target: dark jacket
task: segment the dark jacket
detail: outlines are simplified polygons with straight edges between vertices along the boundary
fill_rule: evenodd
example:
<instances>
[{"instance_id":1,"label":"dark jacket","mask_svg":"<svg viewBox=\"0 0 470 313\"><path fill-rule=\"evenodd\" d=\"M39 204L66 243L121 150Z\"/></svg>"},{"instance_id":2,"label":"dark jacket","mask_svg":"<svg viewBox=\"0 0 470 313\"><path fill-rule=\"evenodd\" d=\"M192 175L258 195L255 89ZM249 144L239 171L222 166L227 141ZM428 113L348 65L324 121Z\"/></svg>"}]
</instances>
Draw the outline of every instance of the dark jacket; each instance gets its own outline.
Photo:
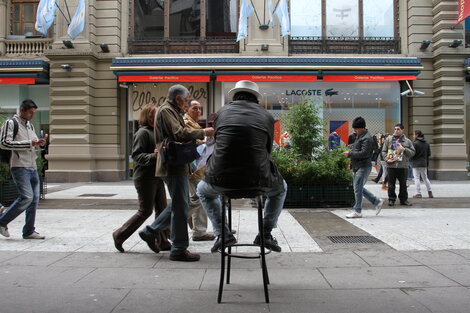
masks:
<instances>
[{"instance_id":1,"label":"dark jacket","mask_svg":"<svg viewBox=\"0 0 470 313\"><path fill-rule=\"evenodd\" d=\"M155 176L155 172L156 160L154 155L155 143L154 128L150 126L142 126L137 131L134 136L133 145L132 156L134 163L133 179L138 180L157 179Z\"/></svg>"},{"instance_id":2,"label":"dark jacket","mask_svg":"<svg viewBox=\"0 0 470 313\"><path fill-rule=\"evenodd\" d=\"M356 172L359 168L366 167L372 167L371 161L371 157L373 152L373 139L367 129L363 134L357 136L352 148L348 155L351 159L351 168Z\"/></svg>"},{"instance_id":3,"label":"dark jacket","mask_svg":"<svg viewBox=\"0 0 470 313\"><path fill-rule=\"evenodd\" d=\"M215 123L215 144L214 151L207 163L204 180L209 183L221 187L235 189L243 189L260 188L264 190L269 190L277 184L282 184L283 179L271 159L270 155L272 147L274 132L274 119L271 114L257 104L245 101L233 101L219 110Z\"/></svg>"},{"instance_id":4,"label":"dark jacket","mask_svg":"<svg viewBox=\"0 0 470 313\"><path fill-rule=\"evenodd\" d=\"M204 139L204 129L191 129L186 126L183 119L183 112L177 105L167 101L157 110L156 117L155 136L157 149L161 151L163 140L168 137L168 134L171 134L174 140L178 142L185 142L198 139ZM191 174L189 163L184 165L170 166L162 162L161 152L157 156L156 177L162 177L176 175L185 175L187 176ZM160 134L160 126L165 134L164 135ZM159 124L161 120L162 125Z\"/></svg>"},{"instance_id":5,"label":"dark jacket","mask_svg":"<svg viewBox=\"0 0 470 313\"><path fill-rule=\"evenodd\" d=\"M430 146L428 142L422 137L418 137L413 141L413 145L416 151L414 156L412 157L410 161L412 168L424 167L428 167L429 158L431 155Z\"/></svg>"}]
</instances>

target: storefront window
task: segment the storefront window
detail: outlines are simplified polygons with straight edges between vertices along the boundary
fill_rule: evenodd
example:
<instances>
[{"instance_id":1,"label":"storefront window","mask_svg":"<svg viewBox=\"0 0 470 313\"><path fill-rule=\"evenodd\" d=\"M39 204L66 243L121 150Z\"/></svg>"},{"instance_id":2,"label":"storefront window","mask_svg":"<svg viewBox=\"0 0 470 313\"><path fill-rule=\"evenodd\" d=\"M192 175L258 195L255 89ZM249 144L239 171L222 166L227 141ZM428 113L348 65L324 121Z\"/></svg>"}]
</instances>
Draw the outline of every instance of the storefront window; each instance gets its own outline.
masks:
<instances>
[{"instance_id":1,"label":"storefront window","mask_svg":"<svg viewBox=\"0 0 470 313\"><path fill-rule=\"evenodd\" d=\"M373 0L363 0L364 28L364 37L394 37L394 30L393 26L394 14L393 0L383 0L379 1Z\"/></svg>"},{"instance_id":2,"label":"storefront window","mask_svg":"<svg viewBox=\"0 0 470 313\"><path fill-rule=\"evenodd\" d=\"M322 36L322 27L321 4L321 0L294 0L296 1L291 1L291 5L290 9L291 13L291 36Z\"/></svg>"},{"instance_id":3,"label":"storefront window","mask_svg":"<svg viewBox=\"0 0 470 313\"><path fill-rule=\"evenodd\" d=\"M359 35L359 25L358 2L357 0L330 0L326 2L326 28L327 36L355 37Z\"/></svg>"},{"instance_id":4,"label":"storefront window","mask_svg":"<svg viewBox=\"0 0 470 313\"><path fill-rule=\"evenodd\" d=\"M382 133L391 132L395 124L400 122L400 105L399 82L393 82L318 82L312 83L304 82L257 82L263 97L259 104L273 114L276 119L281 120L282 129L282 116L288 111L290 106L301 103L307 98L313 103L322 107L321 113L324 121L325 129L329 134L332 125L342 122L352 132L351 124L353 119L358 116L362 116L366 121L368 130L374 134L378 132ZM235 86L235 82L224 82L223 89L224 96ZM224 99L226 105L231 99Z\"/></svg>"}]
</instances>

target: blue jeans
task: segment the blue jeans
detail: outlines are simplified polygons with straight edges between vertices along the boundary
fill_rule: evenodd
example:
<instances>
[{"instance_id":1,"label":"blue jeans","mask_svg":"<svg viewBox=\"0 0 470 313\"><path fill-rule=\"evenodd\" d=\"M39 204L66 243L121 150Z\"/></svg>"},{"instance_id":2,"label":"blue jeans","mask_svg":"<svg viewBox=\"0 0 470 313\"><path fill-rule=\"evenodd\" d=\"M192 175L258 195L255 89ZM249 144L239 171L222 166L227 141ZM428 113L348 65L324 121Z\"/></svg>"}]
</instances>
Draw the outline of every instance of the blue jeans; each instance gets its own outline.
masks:
<instances>
[{"instance_id":1,"label":"blue jeans","mask_svg":"<svg viewBox=\"0 0 470 313\"><path fill-rule=\"evenodd\" d=\"M362 167L357 170L354 174L353 183L354 184L355 202L353 208L356 212L361 213L362 207L362 201L364 197L372 203L372 204L377 205L381 200L378 198L365 188L364 187L367 181L369 175L371 171L371 167Z\"/></svg>"},{"instance_id":2,"label":"blue jeans","mask_svg":"<svg viewBox=\"0 0 470 313\"><path fill-rule=\"evenodd\" d=\"M13 167L11 170L11 174L17 188L19 194L18 198L14 201L4 213L0 215L0 225L5 227L25 210L25 224L23 228L23 237L31 235L35 230L34 226L35 222L36 211L38 206L40 191L40 182L37 170L36 168Z\"/></svg>"},{"instance_id":3,"label":"blue jeans","mask_svg":"<svg viewBox=\"0 0 470 313\"><path fill-rule=\"evenodd\" d=\"M159 215L152 224L145 227L143 231L147 234L157 235L162 230L166 229L171 225L171 234L170 238L172 242L171 252L181 252L187 250L189 242L187 226L187 222L189 203L189 182L187 176L182 175L180 176L173 176L161 177L167 186L172 201Z\"/></svg>"},{"instance_id":4,"label":"blue jeans","mask_svg":"<svg viewBox=\"0 0 470 313\"><path fill-rule=\"evenodd\" d=\"M224 191L229 191L230 189L219 187L208 183L203 180L197 185L197 195L199 196L201 203L213 225L215 236L221 236L222 212L221 210L222 206L220 194ZM285 181L283 181L283 185L278 185L266 193L267 199L264 208L264 216L263 220L264 224L264 233L267 235L271 233L272 229L276 227L278 218L283 207L287 191L287 185ZM230 231L227 224L225 224L226 228L225 232L228 234Z\"/></svg>"}]
</instances>

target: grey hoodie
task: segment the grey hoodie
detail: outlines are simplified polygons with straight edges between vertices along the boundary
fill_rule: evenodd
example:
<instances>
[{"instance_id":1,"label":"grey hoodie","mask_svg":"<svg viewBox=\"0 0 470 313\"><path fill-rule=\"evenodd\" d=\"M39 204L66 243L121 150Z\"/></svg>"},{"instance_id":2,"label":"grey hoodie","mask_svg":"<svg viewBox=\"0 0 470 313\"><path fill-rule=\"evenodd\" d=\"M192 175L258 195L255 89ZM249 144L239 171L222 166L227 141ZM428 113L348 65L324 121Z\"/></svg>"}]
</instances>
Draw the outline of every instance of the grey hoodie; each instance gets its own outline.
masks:
<instances>
[{"instance_id":1,"label":"grey hoodie","mask_svg":"<svg viewBox=\"0 0 470 313\"><path fill-rule=\"evenodd\" d=\"M18 120L18 132L13 141L14 122L10 119L4 123L0 132L0 145L2 149L12 150L12 156L10 160L10 167L36 168L36 160L37 156L36 151L41 149L39 146L34 147L32 144L32 140L39 140L34 130L33 124L29 121L26 120L15 114L12 118Z\"/></svg>"}]
</instances>

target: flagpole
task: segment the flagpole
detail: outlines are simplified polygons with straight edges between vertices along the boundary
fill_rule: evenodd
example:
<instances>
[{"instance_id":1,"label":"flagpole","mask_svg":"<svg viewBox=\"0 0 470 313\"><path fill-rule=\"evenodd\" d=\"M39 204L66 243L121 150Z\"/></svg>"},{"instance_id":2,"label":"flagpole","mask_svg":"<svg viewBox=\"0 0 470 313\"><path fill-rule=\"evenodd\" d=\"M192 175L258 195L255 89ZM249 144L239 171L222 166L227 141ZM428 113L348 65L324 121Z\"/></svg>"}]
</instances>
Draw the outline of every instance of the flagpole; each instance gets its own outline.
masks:
<instances>
[{"instance_id":1,"label":"flagpole","mask_svg":"<svg viewBox=\"0 0 470 313\"><path fill-rule=\"evenodd\" d=\"M70 14L68 5L66 0L64 0L65 6L66 6L69 18L71 21L71 15Z\"/></svg>"},{"instance_id":2,"label":"flagpole","mask_svg":"<svg viewBox=\"0 0 470 313\"><path fill-rule=\"evenodd\" d=\"M251 3L254 10L254 12L257 18L260 25L261 25L261 22L257 13L257 11L258 10L254 9L255 8L253 4L253 2L254 1L250 0Z\"/></svg>"},{"instance_id":3,"label":"flagpole","mask_svg":"<svg viewBox=\"0 0 470 313\"><path fill-rule=\"evenodd\" d=\"M67 23L68 26L70 23L70 22L65 15L61 9L57 4L57 1L56 4L55 2L56 6L63 16Z\"/></svg>"}]
</instances>

